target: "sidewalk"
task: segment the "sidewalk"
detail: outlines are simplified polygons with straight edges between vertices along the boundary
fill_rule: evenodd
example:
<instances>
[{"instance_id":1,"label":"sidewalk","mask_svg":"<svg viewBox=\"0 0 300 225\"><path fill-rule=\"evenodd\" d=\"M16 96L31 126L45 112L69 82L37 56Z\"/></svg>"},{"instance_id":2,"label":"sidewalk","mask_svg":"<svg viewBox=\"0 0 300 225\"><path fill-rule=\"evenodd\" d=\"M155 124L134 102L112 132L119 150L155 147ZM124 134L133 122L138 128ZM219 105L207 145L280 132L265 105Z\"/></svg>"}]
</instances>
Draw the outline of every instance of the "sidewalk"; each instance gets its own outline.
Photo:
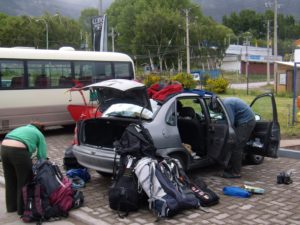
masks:
<instances>
[{"instance_id":1,"label":"sidewalk","mask_svg":"<svg viewBox=\"0 0 300 225\"><path fill-rule=\"evenodd\" d=\"M281 140L280 142L280 146L281 148L285 148L299 146L299 150L300 148L300 139L292 139L288 140Z\"/></svg>"},{"instance_id":2,"label":"sidewalk","mask_svg":"<svg viewBox=\"0 0 300 225\"><path fill-rule=\"evenodd\" d=\"M300 180L299 176L300 166L300 160L292 158L280 157L276 159L265 158L264 164L258 165L249 165L242 167L242 179L224 179L220 177L218 169L214 167L193 171L189 173L190 178L202 177L211 189L220 196L220 204L205 209L209 212L202 211L197 209L193 210L186 210L170 219L162 220L161 224L173 225L174 224L208 224L217 225L228 224L233 225L246 224L251 225L262 224L271 225L278 224L282 225L299 224L300 218L299 211L300 196L294 193L300 193ZM50 224L55 225L69 225L78 224L99 225L120 224L151 225L155 224L156 217L146 208L141 209L137 212L132 213L124 219L120 219L117 215L117 213L109 208L107 190L111 183L111 179L107 177L103 177L94 171L90 171L92 177L91 182L87 183L86 187L82 189L85 197L85 202L83 207L79 209L70 211L69 218ZM73 135L72 133L46 135L49 156L51 160L61 166L64 150L70 145ZM245 184L265 188L265 194L261 195L255 195L248 199L243 199L226 196L222 193L222 188L226 186L239 186ZM16 214L9 214L2 211L5 210L4 197L4 183L2 167L0 164L0 224L12 225L13 224L23 224ZM276 178L279 172L289 170L294 169L293 183L289 185L276 185ZM300 145L300 140L282 140L280 146L287 149L292 146Z\"/></svg>"},{"instance_id":3,"label":"sidewalk","mask_svg":"<svg viewBox=\"0 0 300 225\"><path fill-rule=\"evenodd\" d=\"M0 185L0 224L2 225L6 224L7 225L24 225L24 223L17 214L18 213L8 213L6 212L5 201L5 191L4 186ZM70 225L81 224L83 223L79 223L73 219L69 218L61 220L50 222L45 222L42 224L61 225Z\"/></svg>"}]
</instances>

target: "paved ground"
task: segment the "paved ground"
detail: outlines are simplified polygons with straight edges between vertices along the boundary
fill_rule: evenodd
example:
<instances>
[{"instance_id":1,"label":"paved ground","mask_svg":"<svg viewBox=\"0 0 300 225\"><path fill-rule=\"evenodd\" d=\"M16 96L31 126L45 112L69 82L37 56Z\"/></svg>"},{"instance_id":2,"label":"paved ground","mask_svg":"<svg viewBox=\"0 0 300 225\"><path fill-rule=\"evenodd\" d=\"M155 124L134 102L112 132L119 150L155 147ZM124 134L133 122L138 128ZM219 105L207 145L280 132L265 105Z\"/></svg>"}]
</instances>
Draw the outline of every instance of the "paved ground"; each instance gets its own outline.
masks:
<instances>
[{"instance_id":1,"label":"paved ground","mask_svg":"<svg viewBox=\"0 0 300 225\"><path fill-rule=\"evenodd\" d=\"M256 224L300 224L300 179L299 175L300 167L300 160L287 158L279 158L277 159L266 159L262 165L255 166L249 165L244 167L242 172L243 178L234 180L221 178L218 176L220 171L216 168L208 168L190 172L189 176L193 178L202 176L210 188L220 196L220 203L214 207L205 208L207 213L199 209L191 210L187 210L175 216L174 218L155 222L156 219L146 207L135 213L131 213L126 219L120 219L115 212L109 208L107 191L111 181L110 178L100 176L95 171L91 171L92 179L83 190L85 197L85 206L77 210L71 211L70 218L83 223L88 224L132 224L136 225L143 224L213 224ZM63 151L70 145L72 138L72 133L59 130L50 132L46 135L48 150L51 160L62 166ZM239 186L244 184L248 184L264 188L266 193L262 195L254 195L247 199L237 198L226 196L222 194L222 188L226 186ZM294 182L289 185L276 185L276 177L279 172L290 169L294 170L293 178ZM0 177L3 176L2 166L0 169ZM3 217L1 213L0 219L2 224ZM3 205L1 201L1 208L3 211Z\"/></svg>"}]
</instances>

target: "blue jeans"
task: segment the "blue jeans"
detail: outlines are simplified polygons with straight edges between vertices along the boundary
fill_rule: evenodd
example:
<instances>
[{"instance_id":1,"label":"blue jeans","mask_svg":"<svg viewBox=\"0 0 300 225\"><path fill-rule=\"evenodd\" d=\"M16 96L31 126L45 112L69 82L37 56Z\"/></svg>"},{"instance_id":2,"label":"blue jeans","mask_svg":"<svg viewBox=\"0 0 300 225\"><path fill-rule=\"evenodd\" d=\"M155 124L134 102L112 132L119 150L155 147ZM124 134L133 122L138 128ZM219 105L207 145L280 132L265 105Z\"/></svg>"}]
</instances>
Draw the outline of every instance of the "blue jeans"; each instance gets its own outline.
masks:
<instances>
[{"instance_id":1,"label":"blue jeans","mask_svg":"<svg viewBox=\"0 0 300 225\"><path fill-rule=\"evenodd\" d=\"M235 131L237 135L237 145L235 149L233 149L232 154L227 167L225 168L225 172L232 173L230 174L240 175L241 171L243 154L243 150L247 143L255 126L256 122L254 119L246 123L241 124L235 128Z\"/></svg>"}]
</instances>

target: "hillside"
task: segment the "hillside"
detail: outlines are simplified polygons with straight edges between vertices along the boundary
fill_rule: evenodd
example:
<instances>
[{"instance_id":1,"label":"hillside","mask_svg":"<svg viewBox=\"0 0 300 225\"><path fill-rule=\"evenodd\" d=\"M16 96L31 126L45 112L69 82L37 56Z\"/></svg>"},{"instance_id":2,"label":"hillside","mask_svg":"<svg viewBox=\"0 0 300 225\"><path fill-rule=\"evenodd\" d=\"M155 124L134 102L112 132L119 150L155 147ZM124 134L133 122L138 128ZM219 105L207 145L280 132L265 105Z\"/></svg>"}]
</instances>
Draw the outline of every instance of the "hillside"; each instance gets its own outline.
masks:
<instances>
[{"instance_id":1,"label":"hillside","mask_svg":"<svg viewBox=\"0 0 300 225\"><path fill-rule=\"evenodd\" d=\"M223 15L229 15L233 12L240 12L241 10L248 9L256 11L261 13L268 9L265 6L265 2L270 2L274 3L274 0L252 0L248 1L242 0L194 0L194 2L199 3L201 6L205 15L210 16L219 22L222 22ZM299 0L278 0L279 8L277 13L288 15L293 15L296 20L300 21L300 7Z\"/></svg>"}]
</instances>

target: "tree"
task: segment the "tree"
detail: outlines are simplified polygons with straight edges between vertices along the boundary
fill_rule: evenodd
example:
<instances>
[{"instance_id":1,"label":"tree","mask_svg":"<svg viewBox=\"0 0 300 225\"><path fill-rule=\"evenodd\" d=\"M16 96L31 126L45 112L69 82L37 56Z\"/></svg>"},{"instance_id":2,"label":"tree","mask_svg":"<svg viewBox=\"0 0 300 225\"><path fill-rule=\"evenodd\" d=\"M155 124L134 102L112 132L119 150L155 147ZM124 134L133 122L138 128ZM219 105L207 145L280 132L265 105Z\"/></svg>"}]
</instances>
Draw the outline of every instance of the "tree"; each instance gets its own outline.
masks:
<instances>
[{"instance_id":1,"label":"tree","mask_svg":"<svg viewBox=\"0 0 300 225\"><path fill-rule=\"evenodd\" d=\"M215 22L208 18L204 17L200 8L189 0L154 0L150 1L144 0L115 0L107 11L109 23L119 34L115 40L116 42L115 47L120 51L126 52L141 59L149 58L150 62L155 61L162 70L163 66L167 69L169 65L174 65L174 59L185 57L185 44L183 40L185 39L186 30L184 9L189 10L190 22L190 46L198 46L198 43L210 37L220 37L220 35L214 35L216 27L219 28ZM223 42L224 38L222 36L222 41L215 38L212 39L211 45ZM207 36L202 34L203 28L210 32Z\"/></svg>"},{"instance_id":2,"label":"tree","mask_svg":"<svg viewBox=\"0 0 300 225\"><path fill-rule=\"evenodd\" d=\"M66 45L71 46L75 48L79 48L80 44L80 31L78 22L72 19L60 16L53 16L49 13L45 13L42 17L33 17L33 18L26 16L8 16L4 14L0 14L0 42L1 46L5 47L24 46L40 48L46 48L46 27L48 27L48 40L49 48L57 49L58 48ZM36 21L38 19L41 21Z\"/></svg>"}]
</instances>

